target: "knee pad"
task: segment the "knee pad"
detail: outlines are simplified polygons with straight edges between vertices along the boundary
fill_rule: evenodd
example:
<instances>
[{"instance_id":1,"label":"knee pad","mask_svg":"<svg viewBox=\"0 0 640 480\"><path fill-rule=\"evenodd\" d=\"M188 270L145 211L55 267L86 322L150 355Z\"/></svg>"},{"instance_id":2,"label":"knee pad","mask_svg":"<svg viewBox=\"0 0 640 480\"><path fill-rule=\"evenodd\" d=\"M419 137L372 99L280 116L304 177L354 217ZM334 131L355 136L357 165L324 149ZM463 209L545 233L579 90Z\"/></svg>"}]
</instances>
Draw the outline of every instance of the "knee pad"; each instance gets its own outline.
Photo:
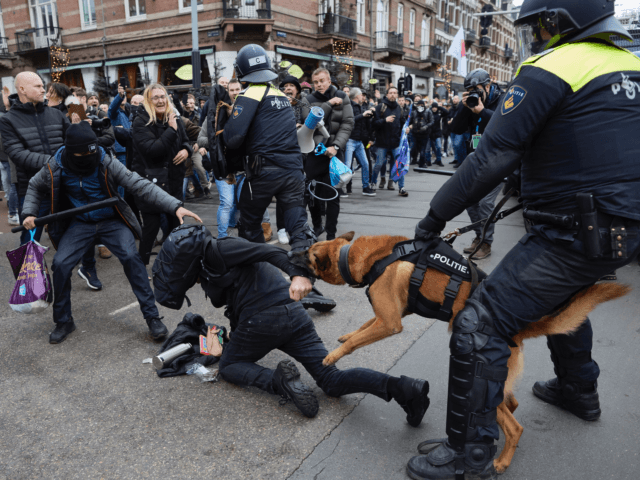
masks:
<instances>
[{"instance_id":1,"label":"knee pad","mask_svg":"<svg viewBox=\"0 0 640 480\"><path fill-rule=\"evenodd\" d=\"M290 243L292 251L298 251L302 250L307 249L317 242L317 238L313 230L309 224L306 221L303 226L291 233L291 238Z\"/></svg>"}]
</instances>

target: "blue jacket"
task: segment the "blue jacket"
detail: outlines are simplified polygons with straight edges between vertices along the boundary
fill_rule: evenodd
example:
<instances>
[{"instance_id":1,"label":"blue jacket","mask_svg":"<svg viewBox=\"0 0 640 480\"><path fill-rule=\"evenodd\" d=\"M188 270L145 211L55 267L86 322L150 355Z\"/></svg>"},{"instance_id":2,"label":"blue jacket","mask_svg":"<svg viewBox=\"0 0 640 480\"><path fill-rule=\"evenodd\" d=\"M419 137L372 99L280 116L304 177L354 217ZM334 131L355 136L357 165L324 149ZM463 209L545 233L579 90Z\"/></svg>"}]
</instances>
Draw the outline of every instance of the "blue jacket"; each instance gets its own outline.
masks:
<instances>
[{"instance_id":1,"label":"blue jacket","mask_svg":"<svg viewBox=\"0 0 640 480\"><path fill-rule=\"evenodd\" d=\"M61 147L56 153L54 157L62 171L61 179L64 190L73 208L77 208L109 198L103 190L98 177L98 166L91 175L83 176L79 176L65 169L62 163L62 157L65 147ZM115 213L112 207L102 209L93 211L77 216L76 219L81 221L94 223L114 217ZM100 161L101 165L105 156L105 152L101 146L100 149L101 157Z\"/></svg>"},{"instance_id":2,"label":"blue jacket","mask_svg":"<svg viewBox=\"0 0 640 480\"><path fill-rule=\"evenodd\" d=\"M117 94L111 103L108 109L108 116L111 121L114 128L120 126L130 130L131 126L131 123L127 115L120 107L124 98ZM114 147L116 153L120 154L126 152L125 146L123 146L116 140Z\"/></svg>"}]
</instances>

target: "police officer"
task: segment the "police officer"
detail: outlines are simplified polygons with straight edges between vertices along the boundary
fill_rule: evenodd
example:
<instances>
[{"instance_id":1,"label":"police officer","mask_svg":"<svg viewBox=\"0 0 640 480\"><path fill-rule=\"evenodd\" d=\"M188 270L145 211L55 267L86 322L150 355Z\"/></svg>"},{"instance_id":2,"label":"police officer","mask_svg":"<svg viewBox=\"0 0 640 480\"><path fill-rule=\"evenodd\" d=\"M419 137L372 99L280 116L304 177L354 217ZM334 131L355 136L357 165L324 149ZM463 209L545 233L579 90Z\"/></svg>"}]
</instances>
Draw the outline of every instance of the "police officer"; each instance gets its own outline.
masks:
<instances>
[{"instance_id":1,"label":"police officer","mask_svg":"<svg viewBox=\"0 0 640 480\"><path fill-rule=\"evenodd\" d=\"M602 0L525 0L516 23L521 41L521 57L526 59L488 126L476 152L470 155L457 172L434 197L429 214L416 226L416 237L428 239L440 234L446 223L492 190L504 178L521 165L523 201L534 226L506 256L487 279L483 281L454 320L452 332L446 431L448 438L427 454L411 458L406 469L413 479L497 479L492 460L497 450L493 441L499 437L495 410L502 400L512 336L560 306L580 290L596 282L603 275L631 262L640 252L640 142L636 127L640 119L640 59L609 41L610 34L630 38L620 23L614 17L614 2ZM597 390L598 364L591 358L592 332L588 319L574 335L549 337L548 342L557 378L533 385L534 394L541 399L566 410L587 421L597 420L601 414Z\"/></svg>"},{"instance_id":2,"label":"police officer","mask_svg":"<svg viewBox=\"0 0 640 480\"><path fill-rule=\"evenodd\" d=\"M237 78L248 87L236 97L230 117L225 126L223 136L226 147L235 150L243 148L247 164L245 181L239 199L242 227L239 234L252 242L265 243L261 222L265 211L274 196L283 209L285 229L290 235L291 250L307 248L315 242L315 236L307 221L307 216L304 202L305 180L303 169L303 157L297 140L296 123L292 107L287 96L269 83L279 77L272 69L267 53L260 45L250 44L239 50L234 66ZM335 302L324 297L315 289L302 301L305 306L327 311L336 306Z\"/></svg>"}]
</instances>

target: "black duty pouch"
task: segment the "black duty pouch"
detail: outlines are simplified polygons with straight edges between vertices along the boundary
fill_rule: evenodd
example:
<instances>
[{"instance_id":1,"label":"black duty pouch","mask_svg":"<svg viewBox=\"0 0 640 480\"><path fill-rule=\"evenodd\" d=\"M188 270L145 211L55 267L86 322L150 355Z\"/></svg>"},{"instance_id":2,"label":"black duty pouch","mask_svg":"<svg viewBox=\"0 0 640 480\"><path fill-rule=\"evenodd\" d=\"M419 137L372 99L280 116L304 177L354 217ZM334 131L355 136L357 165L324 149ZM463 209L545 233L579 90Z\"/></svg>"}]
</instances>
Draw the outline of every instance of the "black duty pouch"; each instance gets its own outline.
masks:
<instances>
[{"instance_id":1,"label":"black duty pouch","mask_svg":"<svg viewBox=\"0 0 640 480\"><path fill-rule=\"evenodd\" d=\"M600 231L598 223L598 217L592 193L578 193L576 198L580 215L580 222L587 258L592 259L602 258L603 254L600 239Z\"/></svg>"},{"instance_id":2,"label":"black duty pouch","mask_svg":"<svg viewBox=\"0 0 640 480\"><path fill-rule=\"evenodd\" d=\"M244 167L246 179L248 181L250 181L261 174L263 165L263 159L258 155L252 155L244 158Z\"/></svg>"}]
</instances>

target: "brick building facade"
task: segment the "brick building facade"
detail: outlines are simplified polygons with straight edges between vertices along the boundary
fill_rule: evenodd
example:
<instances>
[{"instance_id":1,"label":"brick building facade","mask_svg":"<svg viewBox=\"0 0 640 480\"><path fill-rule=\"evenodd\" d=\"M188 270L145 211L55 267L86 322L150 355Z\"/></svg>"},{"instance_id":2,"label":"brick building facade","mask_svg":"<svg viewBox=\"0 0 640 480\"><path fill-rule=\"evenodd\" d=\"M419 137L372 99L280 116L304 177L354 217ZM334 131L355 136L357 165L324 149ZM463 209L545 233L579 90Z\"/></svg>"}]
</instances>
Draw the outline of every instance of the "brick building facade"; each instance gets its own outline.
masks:
<instances>
[{"instance_id":1,"label":"brick building facade","mask_svg":"<svg viewBox=\"0 0 640 480\"><path fill-rule=\"evenodd\" d=\"M370 86L369 79L375 78L380 89L411 75L414 91L431 95L444 85L459 91L463 78L456 76L457 63L445 55L459 27L465 28L469 69L484 67L498 82L505 84L510 80L515 66L513 17L503 15L495 16L487 38L480 43L478 17L471 17L488 2L498 9L511 3L500 0L222 0L198 0L198 28L203 85L220 76L232 77L235 54L244 44L257 43L263 45L275 62L287 60L303 69L303 80L309 81L310 73L319 66L328 66L340 83ZM3 84L13 89L13 76L23 70L38 71L47 82L51 79L51 62L50 45L55 44L69 50L69 63L60 81L92 90L96 80L105 77L111 82L125 75L133 87L159 81L167 85L187 87L191 82L181 80L174 75L181 66L191 63L191 0L0 0L1 11L0 34L0 75Z\"/></svg>"}]
</instances>

